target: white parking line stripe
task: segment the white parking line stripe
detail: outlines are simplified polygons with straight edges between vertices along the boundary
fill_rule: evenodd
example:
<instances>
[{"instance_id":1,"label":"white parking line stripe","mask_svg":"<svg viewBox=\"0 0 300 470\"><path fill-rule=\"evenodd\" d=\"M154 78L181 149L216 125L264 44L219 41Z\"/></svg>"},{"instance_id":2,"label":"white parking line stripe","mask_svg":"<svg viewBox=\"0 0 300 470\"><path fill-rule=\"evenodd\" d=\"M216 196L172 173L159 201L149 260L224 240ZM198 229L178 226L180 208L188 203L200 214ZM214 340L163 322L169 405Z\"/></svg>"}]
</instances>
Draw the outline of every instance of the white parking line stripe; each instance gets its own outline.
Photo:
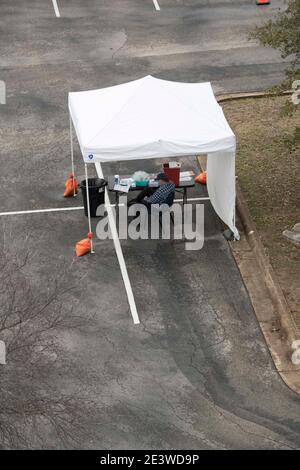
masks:
<instances>
[{"instance_id":1,"label":"white parking line stripe","mask_svg":"<svg viewBox=\"0 0 300 470\"><path fill-rule=\"evenodd\" d=\"M54 10L56 17L60 17L60 14L57 2L57 0L52 0Z\"/></svg>"},{"instance_id":2,"label":"white parking line stripe","mask_svg":"<svg viewBox=\"0 0 300 470\"><path fill-rule=\"evenodd\" d=\"M83 210L85 206L79 206L75 207L56 208L44 209L28 210L20 211L16 211L0 212L0 216L13 215L24 215L28 214L45 213L51 212L70 211ZM187 202L192 201L210 200L210 198L208 197L199 197L197 198L187 198ZM179 202L183 201L182 197L181 199L174 199L174 202ZM115 204L109 204L106 204L106 206L115 207ZM124 206L124 204L119 204L119 206Z\"/></svg>"},{"instance_id":3,"label":"white parking line stripe","mask_svg":"<svg viewBox=\"0 0 300 470\"><path fill-rule=\"evenodd\" d=\"M156 10L159 11L160 11L160 7L158 1L159 0L153 0L153 4L154 4Z\"/></svg>"},{"instance_id":4,"label":"white parking line stripe","mask_svg":"<svg viewBox=\"0 0 300 470\"><path fill-rule=\"evenodd\" d=\"M106 205L109 223L117 256L119 263L123 279L124 285L126 290L128 301L133 319L134 324L139 324L140 322L136 307L135 301L128 273L119 239L114 216L111 207L108 192L106 187L105 190L105 196L108 203ZM101 165L98 161L95 165L97 173L99 178L104 178L102 169Z\"/></svg>"},{"instance_id":5,"label":"white parking line stripe","mask_svg":"<svg viewBox=\"0 0 300 470\"><path fill-rule=\"evenodd\" d=\"M195 197L197 198L187 198L187 202L192 201L210 200L210 197L197 197L199 198ZM182 197L181 199L174 199L175 203L177 201L183 201Z\"/></svg>"},{"instance_id":6,"label":"white parking line stripe","mask_svg":"<svg viewBox=\"0 0 300 470\"><path fill-rule=\"evenodd\" d=\"M55 212L64 211L68 211L81 210L85 207L81 206L80 206L78 207L56 208L44 209L29 210L21 211L1 212L0 211L0 216L13 215L31 214L40 213Z\"/></svg>"}]
</instances>

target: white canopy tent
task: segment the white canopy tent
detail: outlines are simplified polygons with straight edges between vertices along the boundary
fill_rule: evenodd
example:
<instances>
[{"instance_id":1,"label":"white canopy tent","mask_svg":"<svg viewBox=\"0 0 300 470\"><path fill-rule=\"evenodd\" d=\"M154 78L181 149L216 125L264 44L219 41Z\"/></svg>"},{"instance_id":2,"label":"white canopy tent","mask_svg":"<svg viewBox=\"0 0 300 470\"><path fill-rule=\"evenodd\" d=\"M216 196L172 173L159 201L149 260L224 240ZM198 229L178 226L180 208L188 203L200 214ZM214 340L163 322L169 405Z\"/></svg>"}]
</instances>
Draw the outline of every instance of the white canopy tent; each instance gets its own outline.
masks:
<instances>
[{"instance_id":1,"label":"white canopy tent","mask_svg":"<svg viewBox=\"0 0 300 470\"><path fill-rule=\"evenodd\" d=\"M87 163L95 163L99 176L103 176L101 166L102 162L158 158L177 157L200 154L207 154L207 189L212 204L216 212L238 239L239 235L235 225L235 137L223 113L222 109L216 100L210 83L180 83L162 80L149 76L116 86L95 90L69 93L70 125L73 122L85 164L87 178ZM71 135L72 168L73 166L73 148Z\"/></svg>"}]
</instances>

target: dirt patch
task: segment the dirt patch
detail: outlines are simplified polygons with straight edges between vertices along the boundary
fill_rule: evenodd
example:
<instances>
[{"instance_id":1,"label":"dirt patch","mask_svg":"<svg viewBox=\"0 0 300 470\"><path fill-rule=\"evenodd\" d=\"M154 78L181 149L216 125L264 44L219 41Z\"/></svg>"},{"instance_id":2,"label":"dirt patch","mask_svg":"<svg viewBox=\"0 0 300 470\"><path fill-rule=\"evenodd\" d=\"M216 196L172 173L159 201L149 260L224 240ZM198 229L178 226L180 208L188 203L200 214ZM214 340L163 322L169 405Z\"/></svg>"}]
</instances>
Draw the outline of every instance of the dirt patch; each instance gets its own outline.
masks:
<instances>
[{"instance_id":1,"label":"dirt patch","mask_svg":"<svg viewBox=\"0 0 300 470\"><path fill-rule=\"evenodd\" d=\"M300 113L298 109L291 117L283 115L282 108L290 97L270 97L255 99L246 99L223 103L222 108L237 138L238 147L237 152L237 175L252 216L257 226L260 236L292 313L295 322L300 330L300 249L289 242L282 235L282 230L291 228L295 223L300 222L300 145L294 141L293 136L296 126L300 128Z\"/></svg>"}]
</instances>

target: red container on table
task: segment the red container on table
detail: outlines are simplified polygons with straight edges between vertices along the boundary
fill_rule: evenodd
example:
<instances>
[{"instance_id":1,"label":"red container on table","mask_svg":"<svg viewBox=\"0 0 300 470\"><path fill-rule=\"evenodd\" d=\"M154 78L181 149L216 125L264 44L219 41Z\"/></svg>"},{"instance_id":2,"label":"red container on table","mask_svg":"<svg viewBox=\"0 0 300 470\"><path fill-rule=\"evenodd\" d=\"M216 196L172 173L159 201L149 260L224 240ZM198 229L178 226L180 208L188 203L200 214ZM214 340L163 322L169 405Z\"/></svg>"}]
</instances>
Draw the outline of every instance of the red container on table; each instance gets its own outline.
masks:
<instances>
[{"instance_id":1,"label":"red container on table","mask_svg":"<svg viewBox=\"0 0 300 470\"><path fill-rule=\"evenodd\" d=\"M179 186L180 176L180 164L179 166L170 168L169 165L169 163L164 163L163 166L163 171L173 183L177 186Z\"/></svg>"}]
</instances>

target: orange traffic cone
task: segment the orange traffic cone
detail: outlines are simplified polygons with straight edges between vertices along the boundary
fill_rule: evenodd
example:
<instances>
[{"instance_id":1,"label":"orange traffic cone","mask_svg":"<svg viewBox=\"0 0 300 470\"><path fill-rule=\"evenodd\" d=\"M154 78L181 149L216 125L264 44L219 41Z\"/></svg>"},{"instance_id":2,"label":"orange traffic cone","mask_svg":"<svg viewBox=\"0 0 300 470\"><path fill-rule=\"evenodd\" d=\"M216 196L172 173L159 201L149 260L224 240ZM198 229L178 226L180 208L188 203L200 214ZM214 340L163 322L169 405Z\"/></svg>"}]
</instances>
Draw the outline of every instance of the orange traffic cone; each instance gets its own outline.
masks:
<instances>
[{"instance_id":1,"label":"orange traffic cone","mask_svg":"<svg viewBox=\"0 0 300 470\"><path fill-rule=\"evenodd\" d=\"M91 252L91 244L92 234L90 231L88 234L88 238L83 239L76 243L75 250L77 257L83 256Z\"/></svg>"},{"instance_id":2,"label":"orange traffic cone","mask_svg":"<svg viewBox=\"0 0 300 470\"><path fill-rule=\"evenodd\" d=\"M204 171L199 174L199 175L195 177L195 182L200 183L205 185L207 180L207 175L206 171Z\"/></svg>"},{"instance_id":3,"label":"orange traffic cone","mask_svg":"<svg viewBox=\"0 0 300 470\"><path fill-rule=\"evenodd\" d=\"M65 184L65 188L64 197L70 197L77 193L78 191L78 183L76 178L73 173L70 173L69 177Z\"/></svg>"},{"instance_id":4,"label":"orange traffic cone","mask_svg":"<svg viewBox=\"0 0 300 470\"><path fill-rule=\"evenodd\" d=\"M266 5L270 4L270 0L256 0L256 5Z\"/></svg>"}]
</instances>

